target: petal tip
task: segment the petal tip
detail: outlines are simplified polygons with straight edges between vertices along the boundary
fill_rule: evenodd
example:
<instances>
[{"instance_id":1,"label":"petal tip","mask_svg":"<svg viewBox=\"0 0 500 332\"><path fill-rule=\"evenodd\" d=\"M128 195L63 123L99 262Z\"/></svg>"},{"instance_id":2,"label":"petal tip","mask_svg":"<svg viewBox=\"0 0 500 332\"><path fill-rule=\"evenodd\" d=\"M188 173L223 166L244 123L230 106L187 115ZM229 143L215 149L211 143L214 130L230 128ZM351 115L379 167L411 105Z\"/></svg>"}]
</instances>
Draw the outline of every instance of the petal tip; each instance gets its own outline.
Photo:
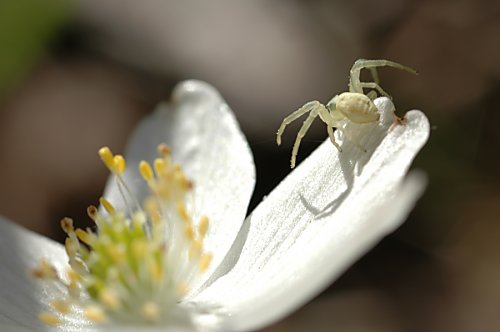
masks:
<instances>
[{"instance_id":1,"label":"petal tip","mask_svg":"<svg viewBox=\"0 0 500 332\"><path fill-rule=\"evenodd\" d=\"M211 84L199 80L191 79L178 83L175 88L172 95L172 99L176 102L182 102L188 99L210 98L214 98L221 99L221 98L217 90Z\"/></svg>"}]
</instances>

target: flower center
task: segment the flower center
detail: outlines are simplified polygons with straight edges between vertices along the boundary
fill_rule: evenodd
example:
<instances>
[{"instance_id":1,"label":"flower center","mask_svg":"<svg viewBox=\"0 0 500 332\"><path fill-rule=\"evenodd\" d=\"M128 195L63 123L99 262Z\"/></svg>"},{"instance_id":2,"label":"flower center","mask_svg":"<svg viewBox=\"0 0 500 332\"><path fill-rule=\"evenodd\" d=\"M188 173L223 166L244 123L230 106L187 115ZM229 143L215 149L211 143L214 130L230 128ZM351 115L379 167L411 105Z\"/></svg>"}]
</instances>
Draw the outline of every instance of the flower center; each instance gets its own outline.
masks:
<instances>
[{"instance_id":1,"label":"flower center","mask_svg":"<svg viewBox=\"0 0 500 332\"><path fill-rule=\"evenodd\" d=\"M89 216L95 223L95 229L75 229L71 218L61 219L61 226L68 236L64 242L70 264L65 277L60 276L56 268L45 259L33 271L33 275L42 280L50 287L53 298L49 300L49 309L39 314L40 320L49 325L59 325L81 315L91 321L98 323L109 321L124 322L159 323L174 319L183 313L177 304L186 292L193 277L206 270L212 258L211 254L206 252L203 244L209 222L207 216L202 216L195 223L185 204L192 191L193 185L186 177L181 167L171 161L170 151L166 145L162 144L158 147L159 155L152 166L144 160L139 163L139 172L152 193L140 204L128 188L122 176L126 167L125 159L120 155L113 155L107 146L98 151L102 161L115 177L118 188L125 203L126 211L117 210L106 198L100 198L101 210L91 205L87 210Z\"/></svg>"}]
</instances>

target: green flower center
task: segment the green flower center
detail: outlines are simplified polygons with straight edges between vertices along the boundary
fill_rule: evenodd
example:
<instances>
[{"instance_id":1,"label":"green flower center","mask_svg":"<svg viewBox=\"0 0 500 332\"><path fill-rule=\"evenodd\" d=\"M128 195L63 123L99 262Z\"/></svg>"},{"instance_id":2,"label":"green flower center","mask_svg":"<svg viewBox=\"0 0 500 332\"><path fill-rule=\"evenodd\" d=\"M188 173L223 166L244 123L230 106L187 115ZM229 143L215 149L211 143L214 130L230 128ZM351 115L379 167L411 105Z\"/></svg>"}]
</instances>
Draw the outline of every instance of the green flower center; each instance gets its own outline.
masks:
<instances>
[{"instance_id":1,"label":"green flower center","mask_svg":"<svg viewBox=\"0 0 500 332\"><path fill-rule=\"evenodd\" d=\"M75 316L82 315L90 321L97 323L108 322L161 323L172 319L182 311L177 304L188 291L191 281L197 274L206 270L213 256L205 251L204 240L209 224L208 217L201 215L196 223L187 209L186 201L191 194L193 185L186 177L181 167L173 163L168 147L162 144L158 148L160 157L155 160L153 166L143 160L139 165L139 172L150 189L151 194L140 205L126 185L122 177L126 167L125 159L120 155L113 155L107 146L99 150L102 161L115 177L127 211L116 210L112 204L104 198L100 198L101 211L91 205L86 212L95 223L95 229L75 229L71 218L61 219L61 226L67 235L65 247L70 262L64 278L49 261L43 259L33 271L35 277L41 279L51 290L47 309L39 314L40 320L49 325L59 325L70 320Z\"/></svg>"}]
</instances>

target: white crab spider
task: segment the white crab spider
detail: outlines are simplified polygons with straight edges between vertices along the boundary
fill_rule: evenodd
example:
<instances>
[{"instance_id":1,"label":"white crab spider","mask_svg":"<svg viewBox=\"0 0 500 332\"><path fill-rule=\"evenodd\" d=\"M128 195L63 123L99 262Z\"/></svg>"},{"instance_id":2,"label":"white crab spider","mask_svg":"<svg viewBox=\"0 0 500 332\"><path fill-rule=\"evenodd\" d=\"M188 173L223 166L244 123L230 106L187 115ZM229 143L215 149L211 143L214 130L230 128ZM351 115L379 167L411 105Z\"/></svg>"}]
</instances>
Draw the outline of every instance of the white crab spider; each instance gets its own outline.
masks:
<instances>
[{"instance_id":1,"label":"white crab spider","mask_svg":"<svg viewBox=\"0 0 500 332\"><path fill-rule=\"evenodd\" d=\"M367 123L379 120L379 114L373 101L377 96L377 92L381 95L391 98L389 94L379 85L378 75L376 69L377 67L388 66L407 71L413 74L418 74L415 70L395 62L387 60L374 60L358 59L353 65L350 71L349 92L344 92L333 97L326 105L326 106L317 101L310 101L300 108L285 118L278 130L276 141L279 146L281 143L281 138L286 126L304 114L310 112L298 133L293 147L291 159L291 168L295 168L296 158L301 140L306 134L314 119L319 115L320 119L327 124L327 131L331 141L336 148L341 152L341 148L335 140L333 133L333 128L340 130L341 120L349 120L355 123ZM373 78L373 82L360 82L360 73L362 69L370 69ZM363 89L373 89L365 95Z\"/></svg>"}]
</instances>

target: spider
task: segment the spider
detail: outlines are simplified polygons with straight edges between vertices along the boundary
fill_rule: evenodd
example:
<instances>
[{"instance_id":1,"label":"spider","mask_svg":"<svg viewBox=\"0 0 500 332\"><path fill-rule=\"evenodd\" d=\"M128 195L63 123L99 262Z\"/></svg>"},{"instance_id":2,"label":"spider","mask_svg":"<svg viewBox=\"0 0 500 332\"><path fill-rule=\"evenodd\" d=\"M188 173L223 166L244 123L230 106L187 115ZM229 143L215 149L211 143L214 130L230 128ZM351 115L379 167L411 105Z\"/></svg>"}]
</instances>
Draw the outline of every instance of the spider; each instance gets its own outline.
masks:
<instances>
[{"instance_id":1,"label":"spider","mask_svg":"<svg viewBox=\"0 0 500 332\"><path fill-rule=\"evenodd\" d=\"M322 121L326 123L328 135L333 145L341 152L343 150L335 140L333 133L333 127L340 131L343 120L349 120L355 123L368 123L378 121L380 116L376 107L372 101L377 97L377 91L381 96L391 97L379 84L377 67L388 66L409 72L413 74L418 74L415 70L401 64L387 60L374 60L358 59L350 69L349 92L344 92L333 97L325 106L316 100L308 102L296 111L285 117L278 130L276 141L279 146L281 143L281 138L286 126L300 117L304 114L309 112L308 116L304 122L298 133L292 150L291 163L291 168L295 167L297 155L301 141L307 132L313 121L318 115ZM373 78L373 82L360 82L360 73L362 69L369 69ZM363 89L373 89L365 95Z\"/></svg>"}]
</instances>

